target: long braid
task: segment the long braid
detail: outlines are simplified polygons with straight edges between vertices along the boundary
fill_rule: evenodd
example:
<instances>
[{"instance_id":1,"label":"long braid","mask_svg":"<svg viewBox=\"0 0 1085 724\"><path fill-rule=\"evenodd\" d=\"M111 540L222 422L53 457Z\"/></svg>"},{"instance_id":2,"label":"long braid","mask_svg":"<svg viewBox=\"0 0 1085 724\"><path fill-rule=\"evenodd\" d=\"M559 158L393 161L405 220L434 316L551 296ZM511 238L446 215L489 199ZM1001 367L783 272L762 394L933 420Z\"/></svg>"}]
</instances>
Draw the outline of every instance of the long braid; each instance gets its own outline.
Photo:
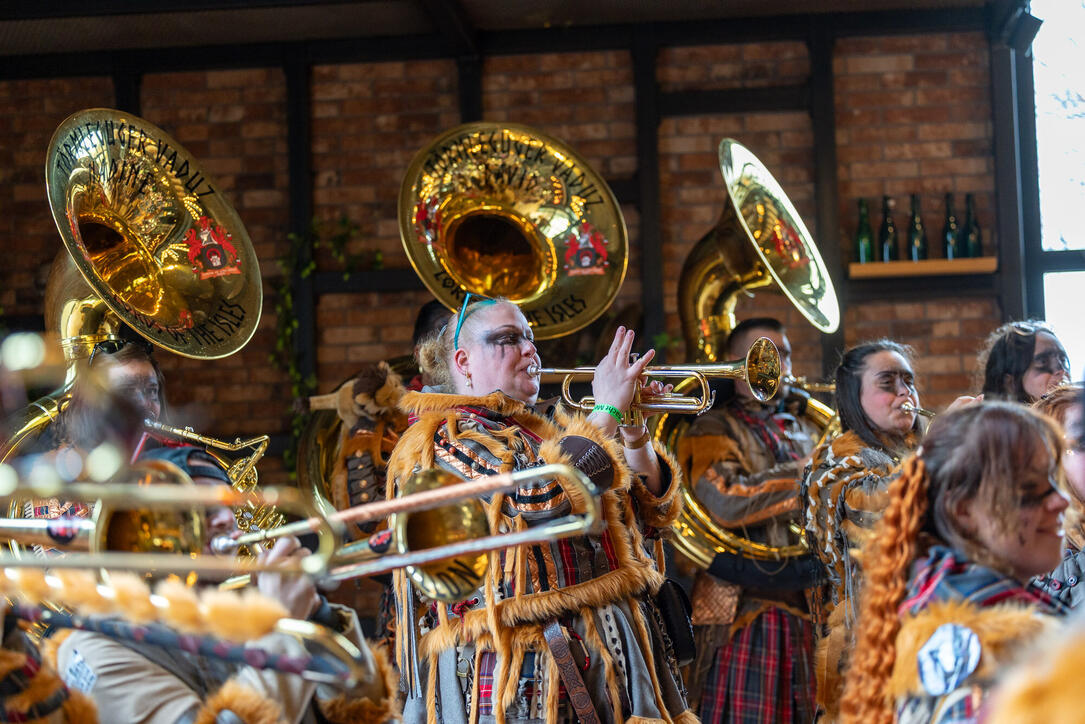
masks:
<instances>
[{"instance_id":1,"label":"long braid","mask_svg":"<svg viewBox=\"0 0 1085 724\"><path fill-rule=\"evenodd\" d=\"M912 457L904 464L901 475L889 486L889 504L863 557L866 580L864 584L858 634L852 664L846 676L845 689L841 703L842 721L846 724L890 724L893 720L893 704L886 697L886 684L891 676L896 654L896 638L901 626L897 609L905 593L909 566L915 557L917 537L927 514L928 478L924 463L918 457Z\"/></svg>"}]
</instances>

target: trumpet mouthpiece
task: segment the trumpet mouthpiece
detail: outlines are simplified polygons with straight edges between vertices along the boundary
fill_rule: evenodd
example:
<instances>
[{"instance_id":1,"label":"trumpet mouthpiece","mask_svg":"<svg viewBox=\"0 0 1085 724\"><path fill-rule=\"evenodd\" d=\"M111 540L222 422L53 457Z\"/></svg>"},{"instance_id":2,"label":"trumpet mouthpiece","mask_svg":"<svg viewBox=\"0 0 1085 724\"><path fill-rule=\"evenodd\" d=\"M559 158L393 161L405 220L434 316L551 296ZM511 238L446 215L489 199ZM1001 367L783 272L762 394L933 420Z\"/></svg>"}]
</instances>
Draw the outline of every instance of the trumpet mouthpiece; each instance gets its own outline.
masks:
<instances>
[{"instance_id":1,"label":"trumpet mouthpiece","mask_svg":"<svg viewBox=\"0 0 1085 724\"><path fill-rule=\"evenodd\" d=\"M212 539L210 546L213 553L219 555L234 553L239 547L235 540L229 536L221 535Z\"/></svg>"},{"instance_id":2,"label":"trumpet mouthpiece","mask_svg":"<svg viewBox=\"0 0 1085 724\"><path fill-rule=\"evenodd\" d=\"M535 377L541 376L541 366L534 364L528 366L526 371L528 375Z\"/></svg>"}]
</instances>

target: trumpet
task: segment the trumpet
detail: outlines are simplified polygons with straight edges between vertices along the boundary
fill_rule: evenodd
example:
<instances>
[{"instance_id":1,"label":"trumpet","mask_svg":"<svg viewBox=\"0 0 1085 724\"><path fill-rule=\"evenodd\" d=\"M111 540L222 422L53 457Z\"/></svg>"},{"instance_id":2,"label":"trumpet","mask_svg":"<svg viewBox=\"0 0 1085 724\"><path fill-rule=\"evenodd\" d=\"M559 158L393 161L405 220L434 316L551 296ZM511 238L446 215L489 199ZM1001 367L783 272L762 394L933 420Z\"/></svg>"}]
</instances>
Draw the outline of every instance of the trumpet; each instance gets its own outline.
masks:
<instances>
[{"instance_id":1,"label":"trumpet","mask_svg":"<svg viewBox=\"0 0 1085 724\"><path fill-rule=\"evenodd\" d=\"M151 419L144 419L144 426L149 430L203 446L208 454L224 469L232 487L242 493L253 491L258 484L258 475L255 466L265 453L270 439L268 435L260 435L244 440L237 438L231 443L197 433L190 427L180 428L167 425ZM238 527L244 531L274 527L282 525L286 517L273 506L250 506L234 511ZM235 452L252 448L252 453L248 456L231 461L214 451Z\"/></svg>"},{"instance_id":2,"label":"trumpet","mask_svg":"<svg viewBox=\"0 0 1085 724\"><path fill-rule=\"evenodd\" d=\"M433 600L460 601L481 585L489 551L585 534L595 529L601 519L598 489L582 471L564 464L547 464L521 471L488 476L465 482L450 472L435 469L418 472L403 484L401 497L348 508L323 518L315 517L270 530L214 539L211 548L221 553L284 535L294 535L311 531L322 522L349 523L389 518L391 535L380 533L337 550L326 579L345 580L405 568L416 588ZM520 532L492 533L480 497L513 490L526 481L560 477L580 492L587 508L581 515L568 515ZM441 542L425 549L416 546Z\"/></svg>"},{"instance_id":3,"label":"trumpet","mask_svg":"<svg viewBox=\"0 0 1085 724\"><path fill-rule=\"evenodd\" d=\"M924 417L931 419L935 417L937 413L927 409L917 407L906 401L900 405L900 410L907 412L911 412Z\"/></svg>"},{"instance_id":4,"label":"trumpet","mask_svg":"<svg viewBox=\"0 0 1085 724\"><path fill-rule=\"evenodd\" d=\"M791 387L800 389L808 393L835 393L835 382L824 382L810 381L804 376L799 376L787 375L782 378L782 383Z\"/></svg>"},{"instance_id":5,"label":"trumpet","mask_svg":"<svg viewBox=\"0 0 1085 724\"><path fill-rule=\"evenodd\" d=\"M623 414L625 424L638 424L644 414L664 413L701 414L712 407L715 398L708 381L711 378L741 379L747 382L755 398L763 402L774 397L781 384L781 364L778 351L772 340L760 336L750 347L745 358L716 364L700 364L669 366L650 366L645 368L644 375L650 377L690 380L699 387L698 394L691 396L668 393L656 395L637 389L630 409ZM595 368L587 366L568 369L544 368L534 365L528 367L528 373L534 376L562 380L562 399L566 404L586 412L592 411L595 400L589 396L577 401L573 399L570 388L573 381L589 379L594 376Z\"/></svg>"}]
</instances>

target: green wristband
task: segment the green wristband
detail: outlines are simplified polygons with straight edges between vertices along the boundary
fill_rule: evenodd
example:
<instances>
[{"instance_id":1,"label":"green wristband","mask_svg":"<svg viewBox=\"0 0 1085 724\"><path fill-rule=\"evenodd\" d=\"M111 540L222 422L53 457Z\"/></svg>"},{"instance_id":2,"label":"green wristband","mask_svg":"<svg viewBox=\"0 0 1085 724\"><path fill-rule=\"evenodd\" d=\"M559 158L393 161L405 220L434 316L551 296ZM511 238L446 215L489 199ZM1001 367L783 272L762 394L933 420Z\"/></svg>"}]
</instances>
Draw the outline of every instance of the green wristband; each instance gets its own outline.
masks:
<instances>
[{"instance_id":1,"label":"green wristband","mask_svg":"<svg viewBox=\"0 0 1085 724\"><path fill-rule=\"evenodd\" d=\"M604 404L595 404L591 412L601 411L607 413L617 420L620 425L623 421L623 415L621 410L615 406Z\"/></svg>"}]
</instances>

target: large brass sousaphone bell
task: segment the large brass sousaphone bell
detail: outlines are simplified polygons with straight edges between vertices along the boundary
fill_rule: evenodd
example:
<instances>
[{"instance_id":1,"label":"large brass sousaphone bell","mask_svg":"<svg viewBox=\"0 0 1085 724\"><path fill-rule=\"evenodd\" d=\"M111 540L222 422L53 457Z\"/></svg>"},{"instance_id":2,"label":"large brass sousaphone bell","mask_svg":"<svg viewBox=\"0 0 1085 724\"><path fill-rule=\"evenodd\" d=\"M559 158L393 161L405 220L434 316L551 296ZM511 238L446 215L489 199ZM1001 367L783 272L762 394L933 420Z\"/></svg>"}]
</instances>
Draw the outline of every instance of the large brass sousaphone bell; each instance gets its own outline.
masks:
<instances>
[{"instance_id":1,"label":"large brass sousaphone bell","mask_svg":"<svg viewBox=\"0 0 1085 724\"><path fill-rule=\"evenodd\" d=\"M607 309L620 288L626 272L628 243L626 228L616 200L606 183L571 147L536 130L514 124L472 123L452 128L416 154L403 181L399 204L399 219L402 241L410 262L430 291L450 309L458 309L466 291L489 297L507 297L521 308L539 340L563 336L590 324Z\"/></svg>"},{"instance_id":2,"label":"large brass sousaphone bell","mask_svg":"<svg viewBox=\"0 0 1085 724\"><path fill-rule=\"evenodd\" d=\"M833 285L813 239L779 184L750 150L730 138L719 144L719 163L728 199L717 225L696 244L684 262L679 281L679 311L688 354L698 362L711 363L720 359L728 336L736 324L735 310L739 297L761 289L783 293L813 326L829 334L837 329L841 318ZM807 550L801 539L787 546L773 546L752 541L720 525L696 497L691 480L683 481L683 511L674 525L676 549L697 566L706 569L717 552L731 552L758 559L776 559L802 554ZM690 424L689 420L670 413L653 418L651 426L654 437L674 450ZM805 407L806 418L824 430L834 418L834 410L812 398ZM679 385L675 392L686 391Z\"/></svg>"}]
</instances>

